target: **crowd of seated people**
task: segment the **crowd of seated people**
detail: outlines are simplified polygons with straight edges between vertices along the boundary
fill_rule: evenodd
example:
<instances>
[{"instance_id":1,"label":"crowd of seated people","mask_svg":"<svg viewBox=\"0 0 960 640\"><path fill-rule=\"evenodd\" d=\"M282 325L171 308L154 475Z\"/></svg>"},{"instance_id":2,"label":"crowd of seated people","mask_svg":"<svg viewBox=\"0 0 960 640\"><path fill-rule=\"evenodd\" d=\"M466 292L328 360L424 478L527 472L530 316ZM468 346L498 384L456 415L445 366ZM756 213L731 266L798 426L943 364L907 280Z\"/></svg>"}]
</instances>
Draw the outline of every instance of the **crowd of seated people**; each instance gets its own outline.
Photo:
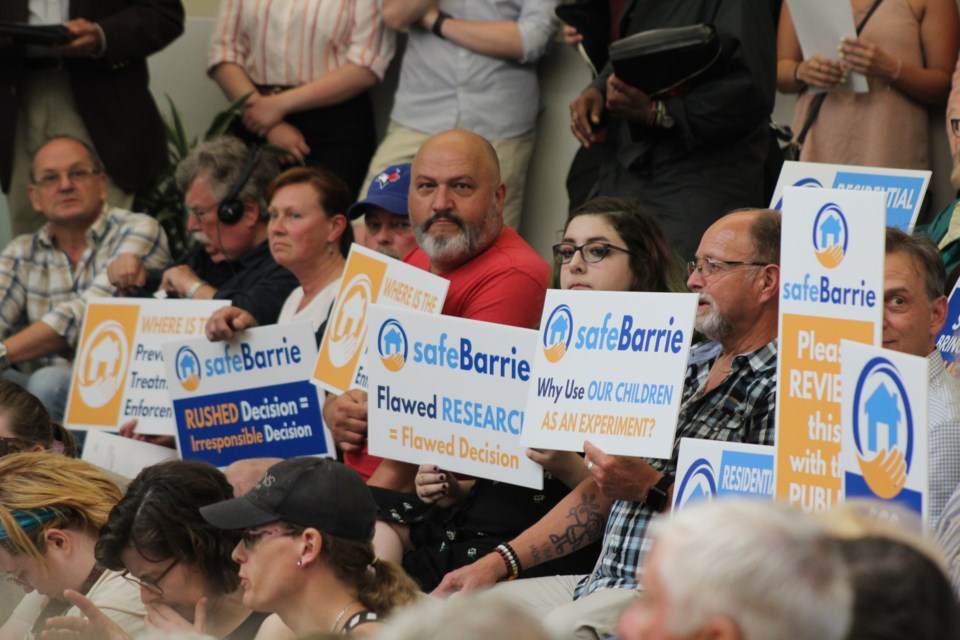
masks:
<instances>
[{"instance_id":1,"label":"crowd of seated people","mask_svg":"<svg viewBox=\"0 0 960 640\"><path fill-rule=\"evenodd\" d=\"M776 502L720 499L669 513L682 437L768 445L775 443L781 217L765 207L762 190L775 88L801 94L793 129L809 128L802 159L908 168L927 167L927 109L955 107L949 81L960 46L959 10L951 0L850 0L857 33L842 41L836 57L804 54L789 10L770 0L694 0L668 10L652 0L575 3L604 15L603 38L703 22L714 24L722 48L712 72L682 90L651 98L604 66L570 106L571 132L582 144L590 182L578 207L557 214L553 269L517 231L540 98L535 68L557 31L556 0L313 0L300 6L222 0L210 47L207 72L229 98L247 100L228 135L200 143L174 170L194 244L184 256L172 256L157 220L111 198L123 171L99 149L102 131L55 131L29 149L29 169L15 169L43 226L12 241L0 257L0 569L9 580L0 593L0 640L171 637L192 633L232 640L356 636L391 638L506 635L525 638L944 638L960 636L960 383L946 372L934 341L947 319L947 279L941 253L930 240L890 229L886 236L884 347L928 359L930 390L930 529L939 541L867 524L852 533ZM547 289L698 294L697 332L685 374L675 447L665 460L626 456L583 442L583 454L530 448L525 454L545 470L543 491L460 475L429 460L418 466L369 454L367 393L319 394L337 458L245 459L223 472L204 462L178 460L151 466L125 479L80 459L77 438L61 425L85 304L91 297L162 295L191 300L230 300L205 325L208 340L234 340L256 327L308 320L321 343L355 237L367 247L449 281L444 315L526 328L539 325ZM94 15L61 1L72 44L28 50L7 41L31 76L70 57L57 99L70 98L76 81L127 65L113 56L130 46L108 14ZM406 29L406 50L388 132L378 150L369 89L383 78L396 49L395 29ZM126 0L131 9L144 4L183 24L178 0ZM869 93L858 94L834 89L855 72L867 76ZM21 21L37 24L54 14L31 4ZM135 436L135 422L123 433L171 447L172 437ZM166 36L138 52L140 62L176 34ZM573 24L565 26L569 44L583 40ZM678 254L691 258L682 282Z\"/></svg>"}]
</instances>

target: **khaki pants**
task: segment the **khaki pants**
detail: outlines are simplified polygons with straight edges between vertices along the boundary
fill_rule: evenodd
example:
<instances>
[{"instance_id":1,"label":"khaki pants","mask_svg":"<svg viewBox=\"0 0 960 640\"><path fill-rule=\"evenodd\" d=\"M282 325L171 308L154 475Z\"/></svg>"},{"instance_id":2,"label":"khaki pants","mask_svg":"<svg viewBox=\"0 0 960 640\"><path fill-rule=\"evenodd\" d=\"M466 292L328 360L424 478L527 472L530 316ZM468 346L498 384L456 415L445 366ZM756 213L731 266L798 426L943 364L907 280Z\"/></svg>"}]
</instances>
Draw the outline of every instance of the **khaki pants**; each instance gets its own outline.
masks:
<instances>
[{"instance_id":1,"label":"khaki pants","mask_svg":"<svg viewBox=\"0 0 960 640\"><path fill-rule=\"evenodd\" d=\"M27 70L19 86L18 113L14 140L12 178L7 200L10 217L12 237L39 229L45 222L44 216L33 208L28 195L31 165L34 154L49 138L60 135L68 135L94 146L77 111L66 71L41 71ZM117 187L108 177L108 188L107 201L112 205L127 209L132 206L134 196Z\"/></svg>"},{"instance_id":2,"label":"khaki pants","mask_svg":"<svg viewBox=\"0 0 960 640\"><path fill-rule=\"evenodd\" d=\"M506 198L503 215L505 223L515 229L519 228L523 205L524 186L527 178L527 170L533 153L536 137L535 130L521 136L490 141L497 153L500 160L501 178L506 185ZM375 176L387 167L397 164L411 162L419 147L433 135L403 126L391 120L384 138L371 161L361 194L365 195Z\"/></svg>"}]
</instances>

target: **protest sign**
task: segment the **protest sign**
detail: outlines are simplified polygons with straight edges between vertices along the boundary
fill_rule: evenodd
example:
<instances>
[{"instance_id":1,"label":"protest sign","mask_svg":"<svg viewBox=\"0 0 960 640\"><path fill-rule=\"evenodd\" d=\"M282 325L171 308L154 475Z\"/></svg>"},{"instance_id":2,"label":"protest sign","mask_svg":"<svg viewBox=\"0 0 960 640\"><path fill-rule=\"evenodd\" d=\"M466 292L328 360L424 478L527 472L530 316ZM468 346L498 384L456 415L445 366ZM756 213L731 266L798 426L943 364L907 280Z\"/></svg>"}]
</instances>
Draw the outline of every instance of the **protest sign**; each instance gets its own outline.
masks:
<instances>
[{"instance_id":1,"label":"protest sign","mask_svg":"<svg viewBox=\"0 0 960 640\"><path fill-rule=\"evenodd\" d=\"M671 456L698 298L697 294L549 290L546 297L527 404L527 424L522 441L529 447L582 451L585 439L611 454L666 458Z\"/></svg>"},{"instance_id":2,"label":"protest sign","mask_svg":"<svg viewBox=\"0 0 960 640\"><path fill-rule=\"evenodd\" d=\"M64 423L72 429L116 428L131 419L138 419L137 433L173 436L176 432L160 346L166 341L204 335L205 320L218 308L228 305L228 301L204 301L102 298L87 301L84 323L77 349Z\"/></svg>"},{"instance_id":3,"label":"protest sign","mask_svg":"<svg viewBox=\"0 0 960 640\"><path fill-rule=\"evenodd\" d=\"M927 170L913 170L789 161L784 163L771 203L771 208L783 209L783 191L785 187L826 188L855 191L879 192L885 194L886 214L886 225L896 227L906 232L911 232L916 223L932 173Z\"/></svg>"},{"instance_id":4,"label":"protest sign","mask_svg":"<svg viewBox=\"0 0 960 640\"><path fill-rule=\"evenodd\" d=\"M315 383L328 391L339 394L351 389L367 389L366 353L369 306L375 304L402 307L438 315L442 309L450 281L353 243L345 268L340 289L319 349L312 376Z\"/></svg>"},{"instance_id":5,"label":"protest sign","mask_svg":"<svg viewBox=\"0 0 960 640\"><path fill-rule=\"evenodd\" d=\"M777 405L776 495L808 511L824 510L838 503L842 484L840 450L842 427L840 369L840 341L845 339L872 345L880 342L882 323L885 238L884 197L881 193L788 187L785 191L782 232Z\"/></svg>"},{"instance_id":6,"label":"protest sign","mask_svg":"<svg viewBox=\"0 0 960 640\"><path fill-rule=\"evenodd\" d=\"M788 0L790 14L801 49L803 58L807 59L817 55L839 62L838 45L842 36L855 37L857 32L850 6L830 0ZM866 78L862 73L848 72L843 82L830 91L849 91L865 93L869 90ZM810 91L823 92L820 88L810 87Z\"/></svg>"},{"instance_id":7,"label":"protest sign","mask_svg":"<svg viewBox=\"0 0 960 640\"><path fill-rule=\"evenodd\" d=\"M680 442L679 456L673 495L673 510L680 509L698 500L724 496L734 496L772 499L774 488L774 461L775 451L773 446L740 443L691 438L683 438Z\"/></svg>"},{"instance_id":8,"label":"protest sign","mask_svg":"<svg viewBox=\"0 0 960 640\"><path fill-rule=\"evenodd\" d=\"M431 315L375 304L370 309L369 357L368 444L370 454L417 464L432 463L447 470L539 489L543 483L542 467L528 459L520 439L525 424L524 409L530 377L530 362L536 343L536 331L452 317Z\"/></svg>"},{"instance_id":9,"label":"protest sign","mask_svg":"<svg viewBox=\"0 0 960 640\"><path fill-rule=\"evenodd\" d=\"M255 457L287 457L307 455L333 455L332 441L322 422L319 391L308 381L316 354L315 335L309 322L299 322L251 329L226 342L211 342L204 338L163 344L164 363L178 430L178 446L183 459L199 459L221 467L237 460Z\"/></svg>"},{"instance_id":10,"label":"protest sign","mask_svg":"<svg viewBox=\"0 0 960 640\"><path fill-rule=\"evenodd\" d=\"M846 498L870 498L900 505L918 514L926 521L928 514L928 364L925 358L843 340L841 348L841 381L845 392L842 399L843 423L848 426L843 431L844 494Z\"/></svg>"},{"instance_id":11,"label":"protest sign","mask_svg":"<svg viewBox=\"0 0 960 640\"><path fill-rule=\"evenodd\" d=\"M936 347L940 352L947 369L952 375L960 377L960 295L958 291L960 287L960 281L954 287L948 299L947 319L936 339Z\"/></svg>"}]
</instances>

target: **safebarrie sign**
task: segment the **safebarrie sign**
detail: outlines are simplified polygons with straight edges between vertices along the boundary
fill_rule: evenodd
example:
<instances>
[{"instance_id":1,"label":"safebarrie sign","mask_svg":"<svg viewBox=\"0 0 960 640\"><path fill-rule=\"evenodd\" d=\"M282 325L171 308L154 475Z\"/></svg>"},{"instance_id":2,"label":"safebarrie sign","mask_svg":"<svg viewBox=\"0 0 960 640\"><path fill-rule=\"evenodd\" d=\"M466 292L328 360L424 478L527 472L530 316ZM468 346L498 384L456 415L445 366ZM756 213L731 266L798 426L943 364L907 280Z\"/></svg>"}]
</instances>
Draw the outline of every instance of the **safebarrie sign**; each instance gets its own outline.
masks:
<instances>
[{"instance_id":1,"label":"safebarrie sign","mask_svg":"<svg viewBox=\"0 0 960 640\"><path fill-rule=\"evenodd\" d=\"M309 380L316 353L315 335L309 322L251 328L229 342L211 342L205 338L163 344L165 366L178 429L178 447L183 459L199 459L221 467L237 460L255 457L287 457L307 455L331 455L333 444L321 418L318 390Z\"/></svg>"}]
</instances>

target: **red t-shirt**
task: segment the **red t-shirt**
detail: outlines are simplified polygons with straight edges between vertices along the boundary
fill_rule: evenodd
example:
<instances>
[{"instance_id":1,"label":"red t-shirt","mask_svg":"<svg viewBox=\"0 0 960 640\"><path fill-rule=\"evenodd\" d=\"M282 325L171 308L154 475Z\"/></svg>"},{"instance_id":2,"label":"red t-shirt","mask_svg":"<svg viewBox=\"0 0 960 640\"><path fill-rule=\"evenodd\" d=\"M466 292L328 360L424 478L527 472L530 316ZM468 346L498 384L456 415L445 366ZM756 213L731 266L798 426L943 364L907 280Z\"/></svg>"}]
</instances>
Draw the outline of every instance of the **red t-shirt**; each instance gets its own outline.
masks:
<instances>
[{"instance_id":1,"label":"red t-shirt","mask_svg":"<svg viewBox=\"0 0 960 640\"><path fill-rule=\"evenodd\" d=\"M489 248L477 257L452 271L436 274L451 281L442 311L446 315L526 328L535 328L540 321L546 290L550 284L551 271L546 262L510 226L505 228ZM344 462L359 472L366 481L379 465L382 458L368 455L365 444L361 453L344 453ZM430 270L430 259L418 246L404 258L404 262L425 270Z\"/></svg>"}]
</instances>

